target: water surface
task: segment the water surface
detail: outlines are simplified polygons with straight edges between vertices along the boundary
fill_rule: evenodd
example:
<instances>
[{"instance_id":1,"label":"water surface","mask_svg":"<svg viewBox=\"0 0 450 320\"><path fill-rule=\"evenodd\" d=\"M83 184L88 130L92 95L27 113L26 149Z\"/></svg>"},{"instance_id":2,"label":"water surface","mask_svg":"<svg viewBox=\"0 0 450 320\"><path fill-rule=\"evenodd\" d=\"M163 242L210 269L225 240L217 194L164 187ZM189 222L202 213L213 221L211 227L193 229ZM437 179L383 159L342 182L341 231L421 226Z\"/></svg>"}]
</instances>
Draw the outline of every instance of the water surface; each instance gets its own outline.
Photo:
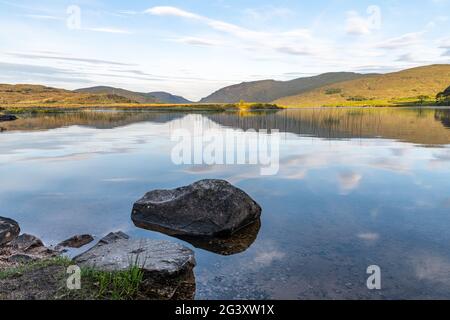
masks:
<instances>
[{"instance_id":1,"label":"water surface","mask_svg":"<svg viewBox=\"0 0 450 320\"><path fill-rule=\"evenodd\" d=\"M48 244L54 244L75 234L90 233L99 238L109 232L121 230L135 237L144 237L182 242L195 250L198 264L195 270L198 299L269 298L306 299L361 298L365 299L420 298L450 298L450 110L429 108L369 109L336 108L293 110L274 112L242 113L90 112L22 116L18 121L1 123L0 144L0 214L19 221L24 232L38 235ZM178 187L204 178L224 178L249 193L263 208L261 223L250 228L228 243L219 243L219 248L172 238L161 233L137 228L130 220L132 204L149 190ZM244 165L178 166L171 161L171 150L175 144L170 134L177 128L191 129L199 125L224 131L228 129L277 129L281 130L280 171L276 176L261 176L259 166ZM376 264L382 269L382 291L369 291L366 286L366 267Z\"/></svg>"}]
</instances>

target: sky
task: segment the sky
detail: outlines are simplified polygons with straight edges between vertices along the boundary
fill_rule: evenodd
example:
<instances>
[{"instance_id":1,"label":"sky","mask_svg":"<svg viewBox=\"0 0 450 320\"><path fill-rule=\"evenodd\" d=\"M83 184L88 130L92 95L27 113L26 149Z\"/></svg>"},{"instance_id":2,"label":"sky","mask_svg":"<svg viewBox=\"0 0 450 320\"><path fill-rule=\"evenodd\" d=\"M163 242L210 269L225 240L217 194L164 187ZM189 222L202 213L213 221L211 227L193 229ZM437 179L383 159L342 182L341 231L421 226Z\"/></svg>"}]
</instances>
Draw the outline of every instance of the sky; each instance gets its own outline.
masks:
<instances>
[{"instance_id":1,"label":"sky","mask_svg":"<svg viewBox=\"0 0 450 320\"><path fill-rule=\"evenodd\" d=\"M346 71L365 73L384 73L427 64L450 63L450 0L318 0L314 1L290 0L177 0L173 1L133 0L124 1L112 0L0 0L0 83L22 83L39 84L68 89L105 85L143 92L166 91L194 100L198 100L225 86L243 82L266 79L287 80L329 72Z\"/></svg>"}]
</instances>

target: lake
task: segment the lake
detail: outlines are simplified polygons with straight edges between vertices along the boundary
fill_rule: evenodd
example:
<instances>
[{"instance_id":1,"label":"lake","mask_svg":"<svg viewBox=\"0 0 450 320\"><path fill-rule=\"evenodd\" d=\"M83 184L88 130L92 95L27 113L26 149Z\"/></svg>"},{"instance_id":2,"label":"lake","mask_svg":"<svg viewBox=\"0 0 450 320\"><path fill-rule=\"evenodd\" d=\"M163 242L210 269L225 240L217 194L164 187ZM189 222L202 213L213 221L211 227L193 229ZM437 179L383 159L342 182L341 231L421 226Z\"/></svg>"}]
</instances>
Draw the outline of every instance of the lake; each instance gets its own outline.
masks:
<instances>
[{"instance_id":1,"label":"lake","mask_svg":"<svg viewBox=\"0 0 450 320\"><path fill-rule=\"evenodd\" d=\"M93 111L50 114L24 115L17 121L0 123L0 215L18 220L23 231L41 237L46 244L54 244L76 234L91 233L98 239L109 232L121 230L133 236L178 241L194 249L197 261L195 271L197 299L450 299L450 108L378 108L374 109L331 108L321 109L284 110L275 112L200 113ZM130 219L132 204L150 190L179 187L204 178L224 178L246 192L263 207L261 222L248 228L219 247L210 244L187 242L135 226ZM275 176L261 176L259 165L175 165L170 155L176 143L170 137L175 129L191 129L199 125L221 131L231 130L268 129L268 136L279 129L279 171ZM367 267L375 264L381 268L382 290L369 290L366 285Z\"/></svg>"}]
</instances>

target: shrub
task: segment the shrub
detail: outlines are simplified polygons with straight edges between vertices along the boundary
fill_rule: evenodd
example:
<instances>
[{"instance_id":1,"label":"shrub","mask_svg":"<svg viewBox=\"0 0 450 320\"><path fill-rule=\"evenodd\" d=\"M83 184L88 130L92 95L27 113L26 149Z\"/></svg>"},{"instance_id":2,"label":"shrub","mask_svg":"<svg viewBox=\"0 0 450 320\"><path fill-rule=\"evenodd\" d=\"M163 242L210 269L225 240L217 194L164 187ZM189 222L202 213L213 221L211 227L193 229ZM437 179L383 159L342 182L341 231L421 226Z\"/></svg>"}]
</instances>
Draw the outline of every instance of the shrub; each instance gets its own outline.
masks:
<instances>
[{"instance_id":1,"label":"shrub","mask_svg":"<svg viewBox=\"0 0 450 320\"><path fill-rule=\"evenodd\" d=\"M329 88L331 89L326 89L325 94L329 95L338 94L342 93L342 89L336 88Z\"/></svg>"},{"instance_id":2,"label":"shrub","mask_svg":"<svg viewBox=\"0 0 450 320\"><path fill-rule=\"evenodd\" d=\"M347 98L347 101L362 101L371 100L371 99L361 96L351 96Z\"/></svg>"}]
</instances>

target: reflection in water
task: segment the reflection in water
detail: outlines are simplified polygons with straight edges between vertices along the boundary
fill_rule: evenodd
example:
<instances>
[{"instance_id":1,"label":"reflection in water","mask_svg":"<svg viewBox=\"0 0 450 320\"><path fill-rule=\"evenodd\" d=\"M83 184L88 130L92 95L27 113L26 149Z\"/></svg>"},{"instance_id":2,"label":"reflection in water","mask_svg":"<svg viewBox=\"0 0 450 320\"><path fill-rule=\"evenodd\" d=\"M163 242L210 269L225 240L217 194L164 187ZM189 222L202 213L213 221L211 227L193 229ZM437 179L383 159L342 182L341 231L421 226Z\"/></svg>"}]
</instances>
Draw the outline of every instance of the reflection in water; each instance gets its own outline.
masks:
<instances>
[{"instance_id":1,"label":"reflection in water","mask_svg":"<svg viewBox=\"0 0 450 320\"><path fill-rule=\"evenodd\" d=\"M78 112L57 113L38 115L21 115L18 120L11 122L2 124L3 131L14 131L18 130L23 131L46 130L71 126L81 126L99 129L108 129L125 126L130 124L142 122L164 123L187 116L185 113L163 112L158 111L150 112L137 112L129 111L125 112L105 111L82 111Z\"/></svg>"},{"instance_id":2,"label":"reflection in water","mask_svg":"<svg viewBox=\"0 0 450 320\"><path fill-rule=\"evenodd\" d=\"M261 117L235 117L224 114L209 114L208 118L222 125L246 130L251 129L278 129L282 132L293 133L308 136L331 139L370 138L385 138L426 145L450 144L450 131L445 126L445 118L448 122L449 110L398 108L321 108L319 109L308 109L286 110ZM440 114L439 119L434 116Z\"/></svg>"},{"instance_id":3,"label":"reflection in water","mask_svg":"<svg viewBox=\"0 0 450 320\"><path fill-rule=\"evenodd\" d=\"M175 236L178 238L187 242L191 243L194 247L206 250L218 254L227 256L244 252L253 244L256 239L261 226L261 221L259 220L238 231L230 237L224 238L207 238L183 236ZM163 233L169 235L173 234L169 231L155 225L134 221L135 225L140 228Z\"/></svg>"},{"instance_id":4,"label":"reflection in water","mask_svg":"<svg viewBox=\"0 0 450 320\"><path fill-rule=\"evenodd\" d=\"M254 129L277 129L283 132L315 137L331 139L374 138L384 138L425 145L441 145L450 143L450 110L443 108L437 109L425 108L316 108L314 109L292 109L280 111L272 110L268 111L242 112L198 112L194 114L202 115L221 125L243 130ZM43 130L77 125L101 129L120 127L140 122L165 123L186 117L186 113L153 111L149 112L113 112L86 111L80 112L31 116L24 116L15 121L2 124L3 131L14 131Z\"/></svg>"},{"instance_id":5,"label":"reflection in water","mask_svg":"<svg viewBox=\"0 0 450 320\"><path fill-rule=\"evenodd\" d=\"M197 299L346 299L440 299L450 297L450 254L448 248L450 241L450 150L449 109L379 108L375 109L335 108L319 109L285 110L274 113L242 113L96 112L92 113L25 116L15 122L0 124L8 127L0 136L0 213L20 222L23 232L37 235L50 245L77 234L89 233L99 238L112 231L121 230L134 237L174 241L204 249L196 249L195 292ZM236 238L202 242L190 239L179 240L162 233L137 228L130 219L129 211L136 198L152 189L172 189L205 178L226 179L245 191L264 208L260 224L251 227ZM200 124L224 132L231 127L237 129L280 129L280 172L274 176L262 177L258 166L247 165L177 166L171 160L171 151L176 143L170 139L174 129L184 128L190 131ZM384 279L382 291L367 291L367 267L373 264L380 265Z\"/></svg>"},{"instance_id":6,"label":"reflection in water","mask_svg":"<svg viewBox=\"0 0 450 320\"><path fill-rule=\"evenodd\" d=\"M445 127L450 128L450 110L446 109L444 110L436 110L435 114L435 118L438 120L440 120Z\"/></svg>"}]
</instances>

